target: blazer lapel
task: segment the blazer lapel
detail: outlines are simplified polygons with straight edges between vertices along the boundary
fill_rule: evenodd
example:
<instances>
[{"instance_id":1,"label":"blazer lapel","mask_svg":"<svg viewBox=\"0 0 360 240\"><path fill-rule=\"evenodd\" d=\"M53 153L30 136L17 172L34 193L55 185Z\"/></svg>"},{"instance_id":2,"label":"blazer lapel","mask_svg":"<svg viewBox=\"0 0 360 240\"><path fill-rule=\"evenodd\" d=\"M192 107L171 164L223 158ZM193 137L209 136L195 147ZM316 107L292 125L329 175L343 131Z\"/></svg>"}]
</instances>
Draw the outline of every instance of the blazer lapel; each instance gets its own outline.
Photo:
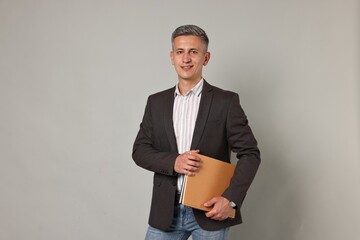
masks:
<instances>
[{"instance_id":1,"label":"blazer lapel","mask_svg":"<svg viewBox=\"0 0 360 240\"><path fill-rule=\"evenodd\" d=\"M174 96L175 88L171 88L167 93L164 103L165 107L164 108L164 120L165 128L167 135L172 151L177 152L178 152L175 133L174 131L173 120L173 114Z\"/></svg>"},{"instance_id":2,"label":"blazer lapel","mask_svg":"<svg viewBox=\"0 0 360 240\"><path fill-rule=\"evenodd\" d=\"M199 143L204 130L205 126L211 106L212 100L213 99L212 86L209 84L204 80L204 82L201 99L199 108L196 122L191 146L191 150L193 150L197 149Z\"/></svg>"}]
</instances>

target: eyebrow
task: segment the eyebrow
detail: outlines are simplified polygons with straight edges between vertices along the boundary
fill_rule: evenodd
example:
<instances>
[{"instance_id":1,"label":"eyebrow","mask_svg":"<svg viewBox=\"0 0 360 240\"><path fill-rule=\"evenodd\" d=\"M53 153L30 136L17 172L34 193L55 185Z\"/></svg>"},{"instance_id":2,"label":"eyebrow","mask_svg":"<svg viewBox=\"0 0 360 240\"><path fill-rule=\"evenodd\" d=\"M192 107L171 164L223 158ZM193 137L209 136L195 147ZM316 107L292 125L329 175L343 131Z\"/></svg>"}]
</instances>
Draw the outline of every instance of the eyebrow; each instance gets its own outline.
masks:
<instances>
[{"instance_id":1,"label":"eyebrow","mask_svg":"<svg viewBox=\"0 0 360 240\"><path fill-rule=\"evenodd\" d=\"M200 51L200 49L194 48L190 48L189 51L194 51L192 50ZM182 50L186 50L183 48L176 48L175 51Z\"/></svg>"}]
</instances>

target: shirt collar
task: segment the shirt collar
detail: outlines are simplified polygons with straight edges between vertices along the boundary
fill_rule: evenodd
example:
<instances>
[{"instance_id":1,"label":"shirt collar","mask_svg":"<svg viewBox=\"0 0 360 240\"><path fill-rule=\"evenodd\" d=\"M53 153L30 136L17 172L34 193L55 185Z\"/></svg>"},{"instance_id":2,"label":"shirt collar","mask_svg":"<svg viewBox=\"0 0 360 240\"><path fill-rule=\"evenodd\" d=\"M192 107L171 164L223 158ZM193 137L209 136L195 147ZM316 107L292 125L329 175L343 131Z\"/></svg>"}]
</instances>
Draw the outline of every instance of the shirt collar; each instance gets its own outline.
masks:
<instances>
[{"instance_id":1,"label":"shirt collar","mask_svg":"<svg viewBox=\"0 0 360 240\"><path fill-rule=\"evenodd\" d=\"M196 96L200 96L201 92L202 94L203 85L204 81L202 77L201 79L197 84L196 86L195 86L184 95L186 95L190 94L192 91ZM175 89L175 91L174 96L176 97L177 95L181 95L180 92L178 85L178 84L177 82Z\"/></svg>"}]
</instances>

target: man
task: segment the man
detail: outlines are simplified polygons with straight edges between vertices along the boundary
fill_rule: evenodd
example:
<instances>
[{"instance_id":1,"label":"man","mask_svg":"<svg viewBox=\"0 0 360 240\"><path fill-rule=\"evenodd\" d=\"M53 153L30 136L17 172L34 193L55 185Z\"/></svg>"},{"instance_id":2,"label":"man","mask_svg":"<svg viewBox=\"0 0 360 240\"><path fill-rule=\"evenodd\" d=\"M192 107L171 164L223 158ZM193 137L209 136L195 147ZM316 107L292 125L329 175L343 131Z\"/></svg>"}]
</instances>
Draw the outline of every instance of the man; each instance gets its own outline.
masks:
<instances>
[{"instance_id":1,"label":"man","mask_svg":"<svg viewBox=\"0 0 360 240\"><path fill-rule=\"evenodd\" d=\"M170 57L178 76L178 81L175 87L152 95L148 99L143 119L133 147L133 158L137 165L154 172L153 185L153 191L148 229L146 235L146 239L186 239L191 235L194 240L201 239L226 239L229 227L242 222L240 208L260 163L260 155L256 141L248 124L247 118L240 105L238 94L212 86L202 78L203 67L207 65L210 59L208 48L209 39L203 29L193 25L185 25L177 28L172 35L172 49ZM209 200L204 205L213 209L209 213L187 207L179 203L179 194L181 190L184 175L195 175L201 168L201 160L191 153L196 152L230 163L230 151L235 152L238 159L234 175L231 180L230 185L222 195ZM231 208L236 208L236 216L233 220L229 216Z\"/></svg>"}]
</instances>

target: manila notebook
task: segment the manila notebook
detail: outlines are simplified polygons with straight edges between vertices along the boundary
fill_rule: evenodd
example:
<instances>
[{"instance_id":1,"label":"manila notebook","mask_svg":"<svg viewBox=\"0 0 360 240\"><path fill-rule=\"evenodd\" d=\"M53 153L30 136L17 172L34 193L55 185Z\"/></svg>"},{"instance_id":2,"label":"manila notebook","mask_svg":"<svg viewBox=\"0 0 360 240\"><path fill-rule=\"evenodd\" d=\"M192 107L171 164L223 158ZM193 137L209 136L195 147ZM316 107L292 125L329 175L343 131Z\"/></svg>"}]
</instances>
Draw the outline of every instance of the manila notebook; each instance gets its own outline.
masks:
<instances>
[{"instance_id":1,"label":"manila notebook","mask_svg":"<svg viewBox=\"0 0 360 240\"><path fill-rule=\"evenodd\" d=\"M210 211L212 208L205 207L204 203L210 200L214 197L222 195L229 185L235 169L235 165L228 163L209 157L200 154L192 153L197 155L201 160L202 164L198 172L196 172L194 176L186 176L184 182L183 190L181 198L182 200L182 204L187 206L205 211ZM230 215L231 219L235 217L235 209L233 209Z\"/></svg>"}]
</instances>

